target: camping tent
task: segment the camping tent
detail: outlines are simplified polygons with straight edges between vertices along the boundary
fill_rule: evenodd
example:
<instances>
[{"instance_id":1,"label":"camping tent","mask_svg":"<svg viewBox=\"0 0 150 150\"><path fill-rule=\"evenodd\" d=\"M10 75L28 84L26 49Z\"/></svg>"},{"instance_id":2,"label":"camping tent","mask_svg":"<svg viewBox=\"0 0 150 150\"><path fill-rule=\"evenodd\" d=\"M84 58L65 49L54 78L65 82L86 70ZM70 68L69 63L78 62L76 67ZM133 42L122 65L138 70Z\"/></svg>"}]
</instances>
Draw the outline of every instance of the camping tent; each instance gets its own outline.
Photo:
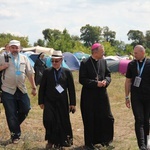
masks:
<instances>
[{"instance_id":1,"label":"camping tent","mask_svg":"<svg viewBox=\"0 0 150 150\"><path fill-rule=\"evenodd\" d=\"M128 64L131 60L125 59L121 59L119 65L119 71L121 74L125 74L126 73Z\"/></svg>"},{"instance_id":2,"label":"camping tent","mask_svg":"<svg viewBox=\"0 0 150 150\"><path fill-rule=\"evenodd\" d=\"M51 55L54 50L53 48L41 47L42 46L37 46L35 47L23 48L22 51L23 52L31 51L37 53L45 52L43 53L50 55Z\"/></svg>"},{"instance_id":3,"label":"camping tent","mask_svg":"<svg viewBox=\"0 0 150 150\"><path fill-rule=\"evenodd\" d=\"M72 54L75 55L78 60L81 61L84 59L88 58L89 57L91 56L88 54L86 54L82 52L76 52Z\"/></svg>"},{"instance_id":4,"label":"camping tent","mask_svg":"<svg viewBox=\"0 0 150 150\"><path fill-rule=\"evenodd\" d=\"M79 70L80 65L80 61L71 53L69 52L64 52L63 55L65 63L67 64L71 71L72 70Z\"/></svg>"},{"instance_id":5,"label":"camping tent","mask_svg":"<svg viewBox=\"0 0 150 150\"><path fill-rule=\"evenodd\" d=\"M119 65L120 61L118 60L108 60L106 59L108 67L109 68L111 72L118 72L119 70Z\"/></svg>"}]
</instances>

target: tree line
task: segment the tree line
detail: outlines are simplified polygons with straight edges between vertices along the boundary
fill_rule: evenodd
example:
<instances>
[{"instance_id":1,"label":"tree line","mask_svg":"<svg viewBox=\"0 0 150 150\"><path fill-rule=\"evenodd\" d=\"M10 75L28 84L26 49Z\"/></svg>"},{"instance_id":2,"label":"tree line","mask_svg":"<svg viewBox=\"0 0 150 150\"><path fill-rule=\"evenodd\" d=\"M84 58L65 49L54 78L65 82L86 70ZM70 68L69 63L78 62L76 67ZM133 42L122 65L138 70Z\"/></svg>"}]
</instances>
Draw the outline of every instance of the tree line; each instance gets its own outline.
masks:
<instances>
[{"instance_id":1,"label":"tree line","mask_svg":"<svg viewBox=\"0 0 150 150\"><path fill-rule=\"evenodd\" d=\"M105 55L124 55L128 54L133 51L133 47L138 44L139 44L143 45L146 49L147 55L150 55L150 30L147 30L145 34L141 31L137 30L130 30L127 34L128 40L131 41L131 44L127 44L123 41L116 40L116 32L111 30L110 30L108 26L103 27L97 26L92 26L88 24L85 24L87 25L81 27L80 30L80 36L74 35L70 35L67 29L66 28L62 31L61 31L57 29L52 29L48 28L43 30L42 33L44 38L42 39L38 39L38 40L34 42L34 46L38 46L37 45L45 47L53 48L56 50L60 50L63 52L70 52L72 53L81 51L85 53L90 53L90 48L93 43L98 42L102 43L104 45L105 49ZM12 39L20 40L22 45L22 47L32 47L29 43L28 37L21 37L9 34L0 33L0 47L2 47Z\"/></svg>"}]
</instances>

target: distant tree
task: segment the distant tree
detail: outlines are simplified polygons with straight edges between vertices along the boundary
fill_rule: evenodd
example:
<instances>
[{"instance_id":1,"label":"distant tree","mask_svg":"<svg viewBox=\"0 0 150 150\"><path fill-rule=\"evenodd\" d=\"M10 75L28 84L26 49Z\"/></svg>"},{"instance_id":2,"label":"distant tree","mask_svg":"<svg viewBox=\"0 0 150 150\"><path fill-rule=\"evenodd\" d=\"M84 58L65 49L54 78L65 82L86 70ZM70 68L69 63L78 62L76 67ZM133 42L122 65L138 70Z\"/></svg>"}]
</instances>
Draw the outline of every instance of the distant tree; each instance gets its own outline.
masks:
<instances>
[{"instance_id":1,"label":"distant tree","mask_svg":"<svg viewBox=\"0 0 150 150\"><path fill-rule=\"evenodd\" d=\"M128 40L132 40L133 42L132 41L131 45L136 46L134 45L140 44L144 46L145 46L145 38L142 31L136 30L131 30L127 33L128 39Z\"/></svg>"},{"instance_id":2,"label":"distant tree","mask_svg":"<svg viewBox=\"0 0 150 150\"><path fill-rule=\"evenodd\" d=\"M54 29L55 30L51 29L46 29L41 32L43 33L46 45L46 47L51 47L55 49L57 43L56 42L57 40L61 38L61 31Z\"/></svg>"},{"instance_id":3,"label":"distant tree","mask_svg":"<svg viewBox=\"0 0 150 150\"><path fill-rule=\"evenodd\" d=\"M73 45L74 42L71 37L67 30L65 29L64 29L61 35L61 38L57 41L59 41L58 44L59 42L58 49L59 49L63 52L67 52L67 51L71 52L74 44Z\"/></svg>"},{"instance_id":4,"label":"distant tree","mask_svg":"<svg viewBox=\"0 0 150 150\"><path fill-rule=\"evenodd\" d=\"M129 55L129 53L133 54L133 49L134 47L130 44L126 44L125 50L125 54L128 55Z\"/></svg>"},{"instance_id":5,"label":"distant tree","mask_svg":"<svg viewBox=\"0 0 150 150\"><path fill-rule=\"evenodd\" d=\"M150 48L150 30L147 30L146 33L145 37L146 43L146 47L149 48Z\"/></svg>"},{"instance_id":6,"label":"distant tree","mask_svg":"<svg viewBox=\"0 0 150 150\"><path fill-rule=\"evenodd\" d=\"M110 42L113 47L115 44L115 40L116 32L114 31L109 30L109 29L106 25L104 28L103 26L102 32L103 38L104 36L104 41L109 42Z\"/></svg>"},{"instance_id":7,"label":"distant tree","mask_svg":"<svg viewBox=\"0 0 150 150\"><path fill-rule=\"evenodd\" d=\"M5 34L6 33L1 33L0 36L0 47L4 47L5 45L5 44L9 43L10 40L19 40L21 43L22 47L26 47L30 46L29 43L28 37L24 37L13 35L9 33Z\"/></svg>"},{"instance_id":8,"label":"distant tree","mask_svg":"<svg viewBox=\"0 0 150 150\"><path fill-rule=\"evenodd\" d=\"M73 54L75 52L83 52L89 54L91 54L90 48L85 47L80 41L75 41L74 46L72 49Z\"/></svg>"},{"instance_id":9,"label":"distant tree","mask_svg":"<svg viewBox=\"0 0 150 150\"><path fill-rule=\"evenodd\" d=\"M105 56L114 55L116 55L115 48L116 47L111 46L110 42L102 42L103 47L104 45L105 52Z\"/></svg>"},{"instance_id":10,"label":"distant tree","mask_svg":"<svg viewBox=\"0 0 150 150\"><path fill-rule=\"evenodd\" d=\"M126 46L125 42L117 40L114 41L114 46L112 47L115 47L115 51L116 55L124 55L125 53L125 46Z\"/></svg>"},{"instance_id":11,"label":"distant tree","mask_svg":"<svg viewBox=\"0 0 150 150\"><path fill-rule=\"evenodd\" d=\"M39 40L35 43L34 42L34 46L40 46L45 47L45 41L41 39L37 39Z\"/></svg>"},{"instance_id":12,"label":"distant tree","mask_svg":"<svg viewBox=\"0 0 150 150\"><path fill-rule=\"evenodd\" d=\"M73 41L80 41L80 37L76 35L72 35L71 38Z\"/></svg>"},{"instance_id":13,"label":"distant tree","mask_svg":"<svg viewBox=\"0 0 150 150\"><path fill-rule=\"evenodd\" d=\"M101 36L102 28L98 26L92 26L88 24L85 26L81 27L80 31L81 33L80 38L83 42L86 47L88 47L95 43L95 42L99 42L101 38Z\"/></svg>"}]
</instances>

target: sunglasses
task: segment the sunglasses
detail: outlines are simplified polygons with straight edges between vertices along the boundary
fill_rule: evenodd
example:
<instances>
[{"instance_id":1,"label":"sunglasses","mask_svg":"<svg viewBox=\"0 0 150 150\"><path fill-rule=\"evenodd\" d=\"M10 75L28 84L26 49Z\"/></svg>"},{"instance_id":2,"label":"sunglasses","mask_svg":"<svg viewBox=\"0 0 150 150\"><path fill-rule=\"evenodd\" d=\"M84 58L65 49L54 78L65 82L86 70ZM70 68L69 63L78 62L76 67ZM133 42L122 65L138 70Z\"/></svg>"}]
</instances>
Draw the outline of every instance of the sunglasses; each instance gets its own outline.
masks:
<instances>
[{"instance_id":1,"label":"sunglasses","mask_svg":"<svg viewBox=\"0 0 150 150\"><path fill-rule=\"evenodd\" d=\"M51 60L52 63L55 63L53 62L57 63L62 59L58 59L60 60Z\"/></svg>"}]
</instances>

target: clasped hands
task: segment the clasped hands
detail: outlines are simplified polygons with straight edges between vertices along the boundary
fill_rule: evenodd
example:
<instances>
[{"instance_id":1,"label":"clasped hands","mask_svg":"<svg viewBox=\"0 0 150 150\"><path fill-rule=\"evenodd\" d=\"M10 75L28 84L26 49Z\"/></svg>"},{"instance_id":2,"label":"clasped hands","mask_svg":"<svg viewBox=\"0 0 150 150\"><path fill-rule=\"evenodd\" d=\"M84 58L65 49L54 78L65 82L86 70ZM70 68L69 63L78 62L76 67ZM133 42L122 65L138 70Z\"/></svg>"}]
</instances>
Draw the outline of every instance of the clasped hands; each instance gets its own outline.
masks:
<instances>
[{"instance_id":1,"label":"clasped hands","mask_svg":"<svg viewBox=\"0 0 150 150\"><path fill-rule=\"evenodd\" d=\"M97 84L98 87L106 87L106 80L101 80L103 81L98 81Z\"/></svg>"}]
</instances>

